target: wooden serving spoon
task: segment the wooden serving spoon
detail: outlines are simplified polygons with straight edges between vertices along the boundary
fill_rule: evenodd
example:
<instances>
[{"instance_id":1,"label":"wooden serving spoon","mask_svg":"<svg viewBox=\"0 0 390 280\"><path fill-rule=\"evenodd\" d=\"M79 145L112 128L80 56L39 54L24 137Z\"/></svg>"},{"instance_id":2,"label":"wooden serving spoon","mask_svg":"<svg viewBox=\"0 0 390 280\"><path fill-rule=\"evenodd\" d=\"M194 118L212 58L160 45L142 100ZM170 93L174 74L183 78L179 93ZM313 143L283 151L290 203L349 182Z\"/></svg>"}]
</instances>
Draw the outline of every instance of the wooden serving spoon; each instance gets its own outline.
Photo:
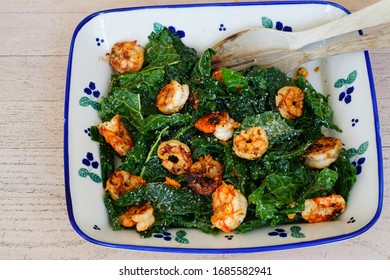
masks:
<instances>
[{"instance_id":1,"label":"wooden serving spoon","mask_svg":"<svg viewBox=\"0 0 390 280\"><path fill-rule=\"evenodd\" d=\"M290 52L294 53L311 44L354 31L383 24L390 23L390 0L382 0L361 10L336 20L314 28L305 31L295 32L286 32L265 28L248 29L235 34L228 37L216 44L213 48L217 53L212 59L212 63L215 68L220 67L231 67L245 63L244 58L248 61L250 57L257 57L256 63L261 63L258 58L265 57L268 55L276 57L275 53L281 54ZM355 44L361 43L358 39Z\"/></svg>"},{"instance_id":2,"label":"wooden serving spoon","mask_svg":"<svg viewBox=\"0 0 390 280\"><path fill-rule=\"evenodd\" d=\"M373 49L386 48L390 47L390 23L377 30L369 34L354 37L347 40L340 40L318 47L302 50L281 50L279 49L242 57L219 64L213 64L213 68L219 68L226 67L234 70L239 71L255 64L259 65L261 67L268 67L273 66L284 72L287 72L307 62L314 60L341 54Z\"/></svg>"}]
</instances>

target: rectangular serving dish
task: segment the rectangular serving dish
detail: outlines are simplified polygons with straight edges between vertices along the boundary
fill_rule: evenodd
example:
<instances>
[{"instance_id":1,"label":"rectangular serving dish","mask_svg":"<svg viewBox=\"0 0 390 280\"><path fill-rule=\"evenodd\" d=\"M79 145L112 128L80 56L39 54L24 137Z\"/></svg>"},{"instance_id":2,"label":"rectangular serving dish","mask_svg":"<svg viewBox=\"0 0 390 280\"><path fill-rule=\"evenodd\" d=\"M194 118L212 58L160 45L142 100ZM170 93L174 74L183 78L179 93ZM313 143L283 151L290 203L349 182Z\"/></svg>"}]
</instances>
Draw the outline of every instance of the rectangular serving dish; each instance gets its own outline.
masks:
<instances>
[{"instance_id":1,"label":"rectangular serving dish","mask_svg":"<svg viewBox=\"0 0 390 280\"><path fill-rule=\"evenodd\" d=\"M361 234L373 226L381 213L383 194L383 167L379 123L373 78L368 52L358 52L311 62L304 65L309 72L308 79L318 91L330 95L329 101L334 111L334 122L344 131L336 136L342 139L351 161L357 168L357 181L351 192L346 210L336 221L314 224L297 224L281 225L274 228L265 227L245 234L225 233L214 236L191 229L170 229L166 232L156 233L150 238L143 239L134 230L112 231L103 201L103 192L100 169L98 144L90 139L90 127L100 123L97 111L97 105L101 97L108 93L112 71L107 56L113 44L120 41L137 40L140 45L145 45L155 23L167 26L179 34L186 45L193 47L201 54L203 50L235 32L252 27L261 27L297 31L308 29L344 16L349 13L346 9L332 2L316 1L306 2L265 2L181 5L127 8L102 11L90 15L80 22L75 30L71 41L66 82L64 120L64 165L66 201L70 222L77 233L89 242L104 246L126 249L165 252L196 253L243 253L296 248L324 244L348 239Z\"/></svg>"}]
</instances>

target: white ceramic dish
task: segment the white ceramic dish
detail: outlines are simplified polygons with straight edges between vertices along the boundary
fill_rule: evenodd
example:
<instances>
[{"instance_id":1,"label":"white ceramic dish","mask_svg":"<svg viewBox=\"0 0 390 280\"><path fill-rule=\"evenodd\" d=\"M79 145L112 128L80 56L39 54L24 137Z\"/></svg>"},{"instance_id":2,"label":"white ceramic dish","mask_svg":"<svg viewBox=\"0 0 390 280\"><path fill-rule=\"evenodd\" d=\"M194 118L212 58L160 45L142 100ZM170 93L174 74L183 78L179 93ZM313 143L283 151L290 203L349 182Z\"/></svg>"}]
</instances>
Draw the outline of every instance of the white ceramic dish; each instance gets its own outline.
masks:
<instances>
[{"instance_id":1,"label":"white ceramic dish","mask_svg":"<svg viewBox=\"0 0 390 280\"><path fill-rule=\"evenodd\" d=\"M184 43L197 49L199 53L228 35L249 27L260 26L297 31L313 27L346 15L348 11L339 5L329 2L280 2L208 4L127 8L98 12L87 17L76 27L70 46L65 98L64 147L64 163L66 199L70 221L76 232L90 242L105 246L127 249L187 253L240 253L299 248L343 240L354 237L368 230L377 220L381 212L383 191L383 178L381 145L374 85L368 53L364 52L348 54L308 63L306 67L309 71L309 80L318 91L331 94L330 102L335 112L334 122L342 128L341 138L349 152L350 158L358 169L357 181L351 192L347 209L336 221L314 224L281 225L274 228L262 228L245 234L221 233L216 236L207 235L197 230L185 229L172 229L167 232L155 234L152 238L143 239L134 231L112 231L103 201L103 189L101 184L98 145L89 138L89 127L100 123L95 106L102 96L108 92L111 70L105 55L117 41L136 39L141 45L145 44L155 22L175 29L183 38Z\"/></svg>"}]
</instances>

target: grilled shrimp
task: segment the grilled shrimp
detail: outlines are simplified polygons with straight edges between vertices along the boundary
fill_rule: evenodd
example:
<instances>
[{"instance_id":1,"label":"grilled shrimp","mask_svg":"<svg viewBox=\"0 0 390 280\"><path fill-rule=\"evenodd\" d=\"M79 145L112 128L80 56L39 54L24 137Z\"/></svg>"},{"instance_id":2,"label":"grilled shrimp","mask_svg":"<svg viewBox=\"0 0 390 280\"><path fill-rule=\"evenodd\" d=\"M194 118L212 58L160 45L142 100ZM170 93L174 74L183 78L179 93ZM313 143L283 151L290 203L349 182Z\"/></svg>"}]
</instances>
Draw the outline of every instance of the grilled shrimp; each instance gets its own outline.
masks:
<instances>
[{"instance_id":1,"label":"grilled shrimp","mask_svg":"<svg viewBox=\"0 0 390 280\"><path fill-rule=\"evenodd\" d=\"M170 83L165 85L160 91L157 96L157 100L156 105L159 110L164 114L171 114L179 112L183 107L187 101L189 96L189 86L185 84L181 85L178 81L171 81Z\"/></svg>"},{"instance_id":2,"label":"grilled shrimp","mask_svg":"<svg viewBox=\"0 0 390 280\"><path fill-rule=\"evenodd\" d=\"M222 176L223 168L221 164L217 161L213 159L211 155L206 155L205 157L201 157L198 161L192 164L188 173L187 174L188 186L192 189L197 193L203 195L209 195L217 189L221 185L222 181Z\"/></svg>"},{"instance_id":3,"label":"grilled shrimp","mask_svg":"<svg viewBox=\"0 0 390 280\"><path fill-rule=\"evenodd\" d=\"M121 74L128 72L135 72L139 71L142 67L144 60L144 49L141 45L137 45L137 41L130 42L121 42L117 43L112 47L110 55L110 63L114 70L115 70Z\"/></svg>"},{"instance_id":4,"label":"grilled shrimp","mask_svg":"<svg viewBox=\"0 0 390 280\"><path fill-rule=\"evenodd\" d=\"M154 209L153 208L150 204L150 202L147 203L143 205L133 206L129 208L126 212L121 215L120 220L121 225L125 227L132 227L136 226L137 231L144 231L151 227L155 221L155 218L153 213Z\"/></svg>"},{"instance_id":5,"label":"grilled shrimp","mask_svg":"<svg viewBox=\"0 0 390 280\"><path fill-rule=\"evenodd\" d=\"M173 174L178 175L184 174L191 166L193 162L190 148L185 144L177 140L172 139L167 141L160 144L157 150L157 155L162 161L162 165Z\"/></svg>"},{"instance_id":6,"label":"grilled shrimp","mask_svg":"<svg viewBox=\"0 0 390 280\"><path fill-rule=\"evenodd\" d=\"M194 125L199 130L205 133L213 133L216 138L222 141L228 141L233 135L234 129L238 128L239 124L232 119L227 112L213 112L204 116L196 121Z\"/></svg>"},{"instance_id":7,"label":"grilled shrimp","mask_svg":"<svg viewBox=\"0 0 390 280\"><path fill-rule=\"evenodd\" d=\"M313 167L311 168L321 169L331 165L331 164L337 160L339 153L342 148L342 143L339 139L331 137L324 137L317 140L307 149L303 155L304 160L305 159L304 163L308 166Z\"/></svg>"},{"instance_id":8,"label":"grilled shrimp","mask_svg":"<svg viewBox=\"0 0 390 280\"><path fill-rule=\"evenodd\" d=\"M248 130L243 130L233 138L233 150L237 156L246 159L250 160L254 160L258 159L267 151L268 147L268 139L266 134L262 127L258 126L257 127L253 127Z\"/></svg>"},{"instance_id":9,"label":"grilled shrimp","mask_svg":"<svg viewBox=\"0 0 390 280\"><path fill-rule=\"evenodd\" d=\"M129 132L126 128L119 114L116 114L109 122L105 122L98 125L98 129L100 134L104 137L107 142L111 145L118 155L123 156L133 147L133 141L131 136Z\"/></svg>"},{"instance_id":10,"label":"grilled shrimp","mask_svg":"<svg viewBox=\"0 0 390 280\"><path fill-rule=\"evenodd\" d=\"M341 195L333 194L326 197L319 197L305 200L305 208L301 214L303 219L311 223L323 222L332 220L333 219L344 211L346 207L346 203L344 199Z\"/></svg>"},{"instance_id":11,"label":"grilled shrimp","mask_svg":"<svg viewBox=\"0 0 390 280\"><path fill-rule=\"evenodd\" d=\"M119 170L114 172L107 181L105 191L108 191L110 194L112 199L116 200L117 199L124 194L129 191L133 189L137 188L146 184L146 182L142 177L135 175L133 175L123 170Z\"/></svg>"},{"instance_id":12,"label":"grilled shrimp","mask_svg":"<svg viewBox=\"0 0 390 280\"><path fill-rule=\"evenodd\" d=\"M283 118L288 119L295 119L301 117L303 113L304 99L305 96L303 91L299 88L295 86L286 86L279 89L278 93L275 99L276 103L276 106Z\"/></svg>"},{"instance_id":13,"label":"grilled shrimp","mask_svg":"<svg viewBox=\"0 0 390 280\"><path fill-rule=\"evenodd\" d=\"M214 227L218 228L227 233L237 228L243 221L246 215L248 203L245 197L239 190L235 189L233 185L227 184L223 182L222 185L215 190L212 195L212 205L214 212L211 218L211 221Z\"/></svg>"}]
</instances>

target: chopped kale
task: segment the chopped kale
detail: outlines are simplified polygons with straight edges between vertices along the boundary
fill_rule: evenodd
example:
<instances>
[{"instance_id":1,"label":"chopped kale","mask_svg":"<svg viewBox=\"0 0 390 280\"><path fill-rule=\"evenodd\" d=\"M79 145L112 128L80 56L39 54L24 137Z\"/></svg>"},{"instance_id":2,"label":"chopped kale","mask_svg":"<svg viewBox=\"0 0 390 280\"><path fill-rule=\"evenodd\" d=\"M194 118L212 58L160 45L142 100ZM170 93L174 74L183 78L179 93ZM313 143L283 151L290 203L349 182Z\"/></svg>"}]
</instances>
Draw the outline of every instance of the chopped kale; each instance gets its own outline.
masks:
<instances>
[{"instance_id":1,"label":"chopped kale","mask_svg":"<svg viewBox=\"0 0 390 280\"><path fill-rule=\"evenodd\" d=\"M104 202L114 230L124 229L120 224L120 217L129 207L150 202L154 210L155 222L151 228L140 234L144 237L171 227L196 228L212 235L219 231L212 226L210 219L213 213L210 196L199 195L188 188L186 175L174 175L163 167L157 155L157 148L161 141L177 139L187 144L191 148L193 162L208 154L223 165L223 181L232 185L246 196L249 204L245 220L238 229L242 233L259 227L272 226L282 223L303 222L300 213L304 208L305 199L337 193L347 200L351 189L356 180L356 169L349 161L346 151L342 149L336 162L330 166L319 170L305 166L301 156L315 140L323 136L323 127L340 132L340 128L332 123L333 112L328 103L328 97L316 91L309 82L300 77L292 79L274 67L264 68L253 66L238 72L226 68L222 68L222 80L213 77L211 60L215 52L207 48L199 57L194 49L185 45L176 33L161 25L156 25L145 47L145 59L142 70L136 73L114 74L111 78L111 88L107 96L102 98L98 108L99 117L104 123L119 113L132 136L134 144L125 157L118 157L110 146L100 134L95 125L91 129L92 139L99 143L103 184L115 170L123 170L142 177L147 181L146 185L127 192L115 201L106 192ZM204 115L216 111L226 111L240 126L235 133L260 125L266 133L269 143L269 148L259 160L247 160L237 157L232 148L233 139L223 142L194 128L194 123ZM190 88L190 97L180 113L168 115L161 114L155 106L156 97L161 88L172 80L188 84ZM275 98L279 89L290 84L299 87L305 94L303 114L300 118L289 120L282 118L276 107ZM166 182L166 176L180 183L180 188L169 186ZM287 214L297 214L288 219Z\"/></svg>"}]
</instances>

